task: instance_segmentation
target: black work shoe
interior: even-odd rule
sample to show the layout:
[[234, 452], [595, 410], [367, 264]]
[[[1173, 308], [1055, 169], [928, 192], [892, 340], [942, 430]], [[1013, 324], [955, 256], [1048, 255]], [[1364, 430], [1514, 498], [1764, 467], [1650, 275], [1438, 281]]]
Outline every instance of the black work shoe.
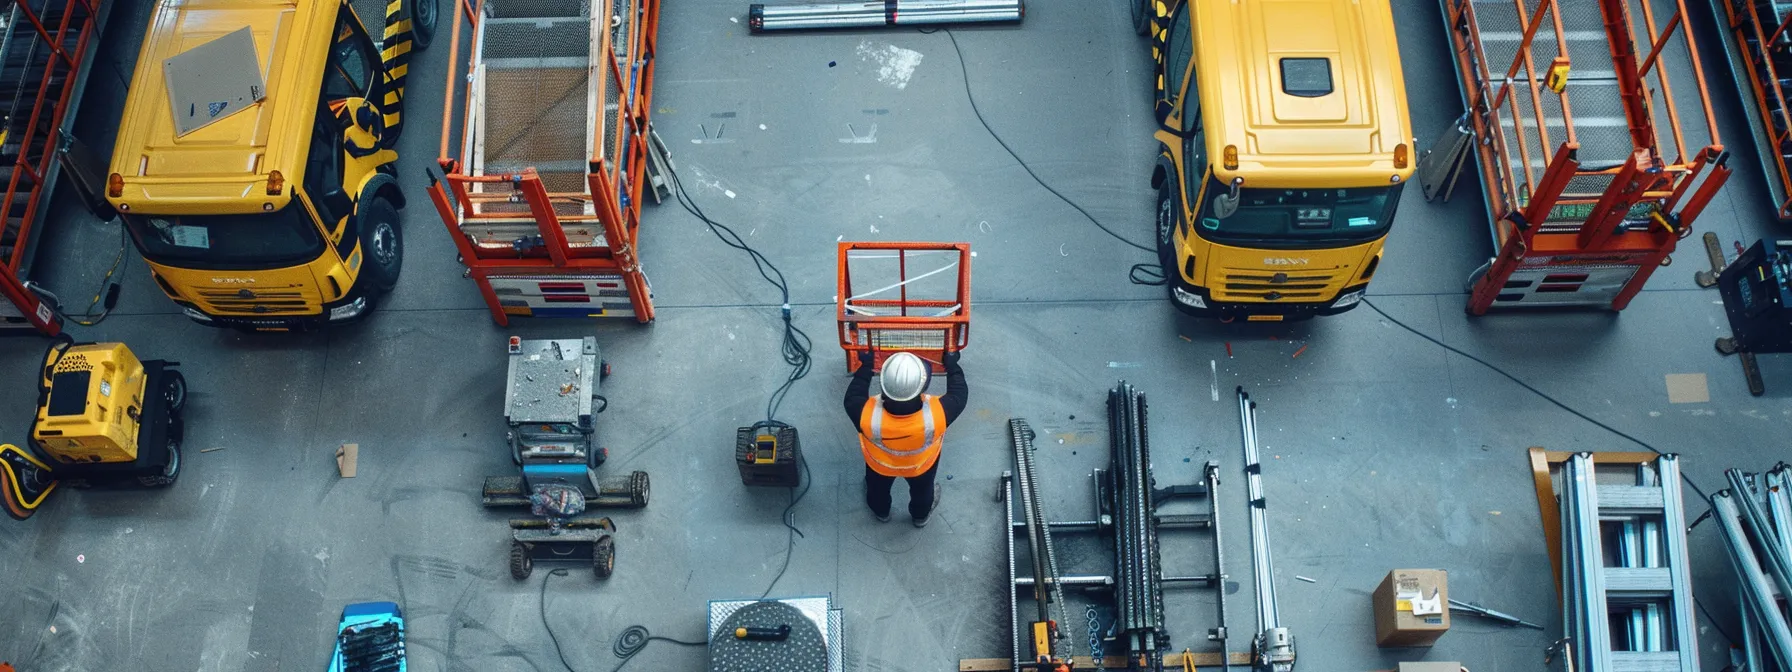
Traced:
[[891, 517], [889, 514], [879, 515], [874, 513], [874, 517], [878, 522], [882, 523], [886, 523], [890, 521]]
[[927, 525], [933, 512], [936, 511], [941, 501], [942, 491], [940, 484], [934, 484], [933, 502], [927, 515], [913, 520], [913, 525], [917, 528], [922, 528]]

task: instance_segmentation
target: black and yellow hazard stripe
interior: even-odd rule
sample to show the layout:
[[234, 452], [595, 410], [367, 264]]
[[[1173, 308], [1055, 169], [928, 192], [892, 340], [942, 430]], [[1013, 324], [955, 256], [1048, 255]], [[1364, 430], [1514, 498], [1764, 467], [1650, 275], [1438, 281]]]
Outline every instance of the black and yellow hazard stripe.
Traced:
[[1177, 0], [1149, 0], [1150, 22], [1149, 33], [1154, 72], [1153, 81], [1157, 99], [1163, 99], [1166, 88], [1164, 73], [1165, 68], [1164, 57], [1166, 44], [1165, 39], [1170, 15]]
[[386, 74], [386, 89], [380, 106], [385, 119], [385, 132], [388, 137], [395, 138], [400, 135], [405, 87], [414, 44], [412, 24], [407, 0], [389, 0], [386, 7], [385, 25], [381, 43], [382, 47], [381, 58]]

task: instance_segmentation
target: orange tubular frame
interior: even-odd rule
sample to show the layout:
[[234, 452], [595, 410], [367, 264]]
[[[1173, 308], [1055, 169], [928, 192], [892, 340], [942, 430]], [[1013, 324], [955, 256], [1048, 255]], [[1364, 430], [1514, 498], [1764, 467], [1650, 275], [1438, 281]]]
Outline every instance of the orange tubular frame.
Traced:
[[1792, 222], [1792, 140], [1792, 109], [1788, 108], [1790, 90], [1777, 84], [1792, 74], [1774, 63], [1773, 55], [1790, 53], [1782, 39], [1792, 19], [1775, 23], [1775, 16], [1762, 15], [1756, 3], [1745, 0], [1714, 0], [1714, 4], [1722, 7], [1718, 15], [1727, 33], [1724, 44], [1755, 140], [1777, 219], [1783, 222]]
[[[600, 21], [601, 37], [591, 87], [602, 77], [621, 91], [619, 123], [612, 124], [605, 113], [592, 118], [593, 155], [587, 159], [583, 191], [550, 191], [535, 168], [477, 175], [462, 154], [479, 99], [473, 90], [480, 69], [478, 53], [486, 4], [503, 0], [452, 0], [454, 7], [438, 171], [431, 169], [429, 193], [465, 264], [498, 324], [506, 325], [512, 315], [605, 316], [603, 308], [581, 308], [553, 313], [502, 298], [493, 281], [538, 281], [545, 293], [549, 285], [572, 286], [576, 296], [548, 296], [546, 300], [577, 298], [593, 303], [599, 290], [578, 288], [582, 283], [617, 284], [625, 292], [634, 319], [645, 324], [654, 318], [651, 290], [639, 260], [640, 204], [644, 188], [660, 0], [596, 0], [591, 11], [610, 16], [607, 7], [620, 7], [638, 20], [627, 44], [619, 46], [631, 59], [619, 66], [610, 22]], [[538, 234], [514, 245], [475, 240], [464, 227], [496, 222], [512, 223], [531, 219]], [[567, 227], [602, 230], [602, 244], [576, 245], [568, 241]], [[615, 147], [617, 155], [607, 160], [599, 155], [605, 143]], [[462, 40], [472, 40], [472, 47], [462, 54]]]
[[[842, 242], [838, 244], [837, 301], [838, 332], [849, 371], [856, 371], [859, 365], [857, 353], [869, 351], [874, 353], [874, 371], [880, 368], [885, 358], [900, 349], [878, 348], [876, 335], [879, 331], [938, 333], [940, 347], [908, 350], [930, 362], [936, 374], [944, 371], [940, 361], [945, 352], [962, 350], [968, 343], [970, 320], [970, 247], [967, 243], [891, 242]], [[956, 268], [955, 289], [951, 298], [911, 298], [907, 284], [938, 271], [911, 276], [909, 272], [909, 252], [956, 252], [957, 259], [948, 268]], [[849, 258], [853, 252], [891, 251], [897, 259], [898, 283], [861, 295], [855, 294]], [[891, 289], [897, 290], [897, 298], [867, 298]], [[896, 312], [890, 315], [868, 313], [865, 309]], [[923, 311], [931, 314], [910, 314], [914, 311]]]
[[[1695, 40], [1687, 30], [1685, 0], [1676, 0], [1674, 13], [1663, 20], [1649, 0], [1553, 0], [1496, 2], [1441, 0], [1464, 98], [1477, 140], [1474, 144], [1498, 254], [1473, 285], [1468, 311], [1479, 316], [1491, 308], [1536, 305], [1600, 305], [1621, 311], [1641, 289], [1651, 272], [1665, 261], [1730, 174], [1712, 111]], [[1616, 101], [1574, 97], [1596, 95], [1590, 90], [1576, 91], [1572, 74], [1562, 92], [1543, 86], [1552, 65], [1571, 66], [1567, 35], [1595, 29], [1604, 32], [1617, 88]], [[1588, 165], [1588, 133], [1576, 134], [1575, 110], [1620, 109], [1629, 138], [1628, 147], [1613, 146], [1609, 134], [1598, 151], [1606, 164]], [[1524, 31], [1507, 63], [1504, 45], [1493, 57], [1481, 40], [1477, 12], [1501, 14], [1485, 18], [1503, 32], [1514, 18]], [[1687, 59], [1698, 107], [1685, 109], [1675, 99], [1664, 55]], [[1681, 119], [1700, 114], [1709, 146], [1689, 146]], [[1597, 7], [1599, 22], [1565, 26], [1563, 4], [1575, 5], [1569, 18], [1584, 19]], [[1603, 283], [1588, 281], [1590, 273], [1610, 273]], [[1603, 62], [1585, 65], [1601, 71]], [[1681, 47], [1668, 48], [1677, 37]]]
[[[47, 48], [40, 81], [27, 108], [29, 116], [19, 136], [6, 142], [19, 148], [10, 178], [4, 181], [3, 204], [23, 203], [22, 212], [16, 217], [9, 211], [5, 216], [4, 233], [13, 246], [9, 255], [0, 256], [0, 292], [36, 330], [50, 336], [61, 332], [61, 319], [37, 294], [25, 287], [21, 271], [27, 264], [35, 225], [47, 207], [48, 191], [46, 184], [62, 142], [61, 131], [72, 93], [80, 84], [76, 82], [87, 66], [88, 50], [104, 0], [57, 0], [37, 1], [19, 0], [16, 6], [26, 25], [15, 26], [14, 30], [34, 32]], [[61, 6], [60, 16], [46, 24], [42, 17], [53, 14], [33, 7], [48, 9], [53, 5]], [[27, 63], [27, 73], [35, 67], [35, 63]], [[51, 82], [61, 82], [58, 90]], [[73, 49], [65, 48], [72, 39]]]

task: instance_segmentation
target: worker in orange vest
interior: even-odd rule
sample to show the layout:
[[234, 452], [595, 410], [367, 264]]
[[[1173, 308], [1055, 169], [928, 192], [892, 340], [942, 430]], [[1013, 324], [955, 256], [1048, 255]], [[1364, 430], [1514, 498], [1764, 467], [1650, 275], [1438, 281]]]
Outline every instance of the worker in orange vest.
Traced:
[[893, 486], [896, 478], [907, 480], [909, 491], [909, 510], [915, 527], [925, 527], [942, 493], [935, 480], [945, 430], [967, 406], [968, 390], [956, 351], [945, 352], [942, 359], [947, 378], [946, 393], [938, 397], [924, 394], [931, 377], [929, 366], [913, 353], [899, 352], [887, 358], [878, 377], [882, 393], [875, 396], [869, 394], [874, 358], [868, 350], [859, 354], [859, 365], [846, 392], [844, 406], [858, 431], [861, 451], [866, 463], [866, 502], [878, 521], [887, 523], [891, 516]]

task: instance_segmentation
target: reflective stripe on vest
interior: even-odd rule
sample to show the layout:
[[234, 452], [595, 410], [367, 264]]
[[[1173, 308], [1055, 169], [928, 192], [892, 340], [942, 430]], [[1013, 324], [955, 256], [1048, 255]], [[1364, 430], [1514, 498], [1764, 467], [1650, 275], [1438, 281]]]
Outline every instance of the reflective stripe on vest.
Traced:
[[934, 415], [925, 400], [920, 412], [923, 416], [924, 438], [919, 448], [911, 450], [898, 450], [889, 448], [883, 441], [882, 424], [886, 413], [881, 403], [877, 403], [873, 406], [868, 439], [880, 450], [888, 454], [899, 456], [907, 456], [920, 454], [926, 451], [934, 441], [935, 435]]

